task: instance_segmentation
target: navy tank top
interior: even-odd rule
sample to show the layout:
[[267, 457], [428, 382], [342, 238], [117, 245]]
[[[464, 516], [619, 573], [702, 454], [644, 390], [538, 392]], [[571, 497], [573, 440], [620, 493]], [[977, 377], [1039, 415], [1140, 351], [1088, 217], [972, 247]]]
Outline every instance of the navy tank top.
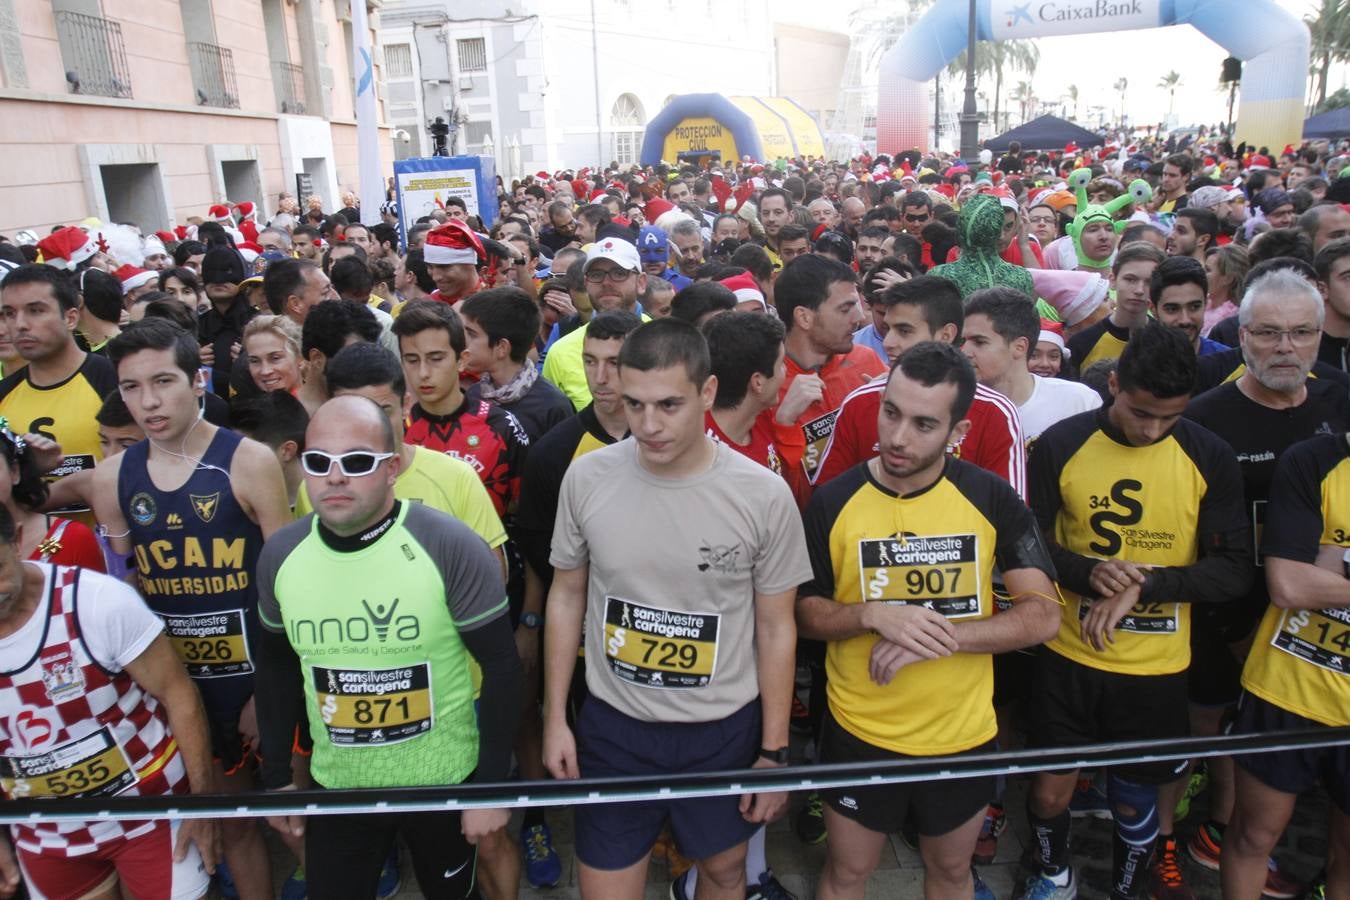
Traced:
[[220, 427], [186, 484], [171, 492], [156, 488], [147, 469], [149, 443], [146, 439], [125, 450], [119, 473], [118, 500], [128, 523], [142, 593], [151, 609], [164, 620], [167, 636], [199, 688], [209, 715], [214, 719], [235, 717], [253, 693], [258, 624], [255, 573], [264, 538], [258, 525], [249, 518], [235, 496], [227, 473], [242, 438], [236, 433]]

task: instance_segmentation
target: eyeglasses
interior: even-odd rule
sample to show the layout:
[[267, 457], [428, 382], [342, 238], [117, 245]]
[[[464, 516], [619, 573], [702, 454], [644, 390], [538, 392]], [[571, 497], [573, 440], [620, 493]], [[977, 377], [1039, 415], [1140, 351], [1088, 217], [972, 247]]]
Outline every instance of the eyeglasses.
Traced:
[[308, 450], [299, 455], [303, 469], [309, 476], [326, 477], [330, 473], [333, 463], [337, 463], [343, 476], [350, 478], [366, 476], [374, 472], [381, 462], [392, 458], [395, 454], [391, 452], [375, 453], [364, 451], [356, 451], [335, 455], [316, 450]]
[[913, 223], [918, 223], [928, 221], [930, 217], [930, 213], [924, 213], [924, 214], [917, 216], [906, 214], [904, 217], [905, 221]]
[[1056, 224], [1056, 219], [1052, 217], [1031, 216], [1028, 220], [1030, 223], [1035, 224], [1052, 225]]
[[1320, 329], [1303, 327], [1289, 330], [1265, 329], [1247, 329], [1247, 332], [1254, 342], [1265, 346], [1272, 347], [1278, 346], [1286, 335], [1294, 346], [1309, 346], [1319, 340], [1321, 333]]
[[592, 269], [586, 272], [584, 276], [585, 281], [595, 284], [599, 284], [607, 280], [613, 283], [622, 283], [634, 274], [632, 271], [620, 268], [604, 270]]

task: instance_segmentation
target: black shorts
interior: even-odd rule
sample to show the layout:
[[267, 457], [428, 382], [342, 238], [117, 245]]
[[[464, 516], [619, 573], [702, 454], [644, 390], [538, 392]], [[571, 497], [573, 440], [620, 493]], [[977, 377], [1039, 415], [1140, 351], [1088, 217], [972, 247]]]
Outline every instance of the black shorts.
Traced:
[[1030, 696], [1037, 652], [1033, 650], [1018, 650], [993, 655], [994, 686], [993, 704], [998, 710], [1011, 705], [1017, 707], [1017, 716], [1022, 717], [1024, 708]]
[[310, 896], [340, 900], [368, 900], [375, 895], [380, 872], [397, 836], [408, 846], [422, 896], [433, 900], [459, 900], [476, 896], [476, 849], [464, 839], [459, 811], [379, 814], [308, 816], [305, 834], [306, 874]]
[[[1082, 665], [1048, 649], [1038, 655], [1033, 680], [1027, 743], [1029, 748], [1060, 748], [1087, 744], [1145, 740], [1168, 740], [1190, 736], [1186, 672], [1165, 675], [1145, 676], [1109, 672]], [[1148, 784], [1161, 784], [1175, 780], [1184, 769], [1185, 761], [1163, 761], [1114, 767], [1114, 773], [1128, 780]]]
[[[757, 699], [724, 719], [698, 723], [655, 723], [636, 720], [591, 695], [580, 708], [575, 734], [582, 778], [707, 772], [749, 767], [755, 759], [761, 740], [760, 707]], [[575, 851], [578, 861], [599, 870], [622, 870], [644, 858], [654, 845], [667, 818], [681, 853], [694, 860], [709, 858], [747, 840], [758, 826], [745, 821], [739, 810], [740, 795], [699, 798], [676, 798], [619, 803], [586, 804], [575, 807]]]
[[[1350, 745], [1342, 744], [1335, 746], [1237, 755], [1236, 760], [1243, 769], [1268, 786], [1281, 792], [1296, 795], [1301, 794], [1320, 782], [1342, 812], [1350, 816]], [[1268, 734], [1274, 732], [1327, 728], [1324, 724], [1305, 718], [1246, 692], [1241, 698], [1235, 722], [1230, 729], [1231, 734]]]
[[[907, 818], [912, 818], [921, 835], [936, 837], [952, 832], [985, 809], [996, 791], [996, 776], [979, 776], [970, 778], [893, 783], [872, 787], [856, 787], [821, 790], [821, 797], [834, 811], [872, 831], [886, 834], [899, 831]], [[826, 711], [820, 747], [821, 764], [886, 761], [918, 758], [877, 747], [858, 738], [839, 725], [831, 713]], [[967, 752], [980, 753], [992, 750], [995, 742], [991, 741]]]
[[1192, 608], [1191, 648], [1192, 658], [1188, 673], [1188, 701], [1198, 706], [1217, 707], [1235, 705], [1242, 692], [1240, 681], [1243, 661], [1238, 658], [1231, 647], [1233, 631], [1230, 622], [1217, 611], [1202, 605]]
[[239, 710], [232, 714], [226, 715], [216, 713], [208, 714], [208, 727], [213, 757], [220, 762], [227, 775], [232, 775], [249, 767], [257, 758], [258, 748], [246, 745], [239, 729]]

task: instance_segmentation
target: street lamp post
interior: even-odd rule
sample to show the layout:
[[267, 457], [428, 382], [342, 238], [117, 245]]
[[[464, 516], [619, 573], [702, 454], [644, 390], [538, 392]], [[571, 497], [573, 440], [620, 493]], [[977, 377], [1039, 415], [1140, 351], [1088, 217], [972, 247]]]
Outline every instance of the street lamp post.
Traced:
[[960, 118], [960, 149], [962, 158], [968, 162], [979, 157], [979, 143], [978, 134], [979, 118], [976, 101], [976, 89], [975, 66], [977, 17], [975, 0], [969, 0], [968, 23], [968, 40], [965, 89], [963, 106]]

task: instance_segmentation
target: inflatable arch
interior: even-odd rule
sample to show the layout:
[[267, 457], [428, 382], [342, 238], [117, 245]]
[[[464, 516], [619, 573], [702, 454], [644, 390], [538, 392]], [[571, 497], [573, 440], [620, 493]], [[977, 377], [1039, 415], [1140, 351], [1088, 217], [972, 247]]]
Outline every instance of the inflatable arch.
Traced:
[[715, 155], [728, 162], [747, 156], [758, 162], [768, 163], [780, 157], [824, 157], [825, 150], [820, 130], [814, 119], [793, 101], [780, 97], [761, 98], [741, 96], [729, 97], [710, 93], [681, 95], [673, 98], [647, 125], [640, 156], [641, 165], [655, 165], [663, 160], [672, 163]]
[[[1306, 26], [1295, 15], [1278, 7], [1273, 0], [1248, 0], [1236, 5], [1229, 0], [976, 0], [977, 39], [995, 41], [1057, 35], [1104, 32], [1189, 24], [1244, 62], [1235, 137], [1248, 143], [1275, 148], [1300, 141], [1310, 40]], [[928, 145], [929, 111], [925, 85], [968, 45], [968, 0], [939, 0], [881, 59], [877, 112], [877, 151], [892, 153]], [[1123, 68], [1125, 57], [1119, 41], [1108, 44], [1099, 60], [1118, 54]], [[1085, 65], [1093, 59], [1085, 54]]]

